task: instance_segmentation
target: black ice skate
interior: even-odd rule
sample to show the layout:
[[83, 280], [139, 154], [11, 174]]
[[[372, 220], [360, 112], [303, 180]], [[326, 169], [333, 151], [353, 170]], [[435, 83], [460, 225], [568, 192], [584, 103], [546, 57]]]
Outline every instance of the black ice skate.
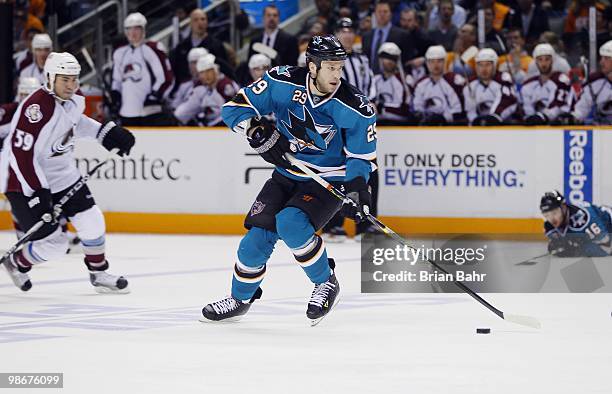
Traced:
[[101, 293], [105, 293], [126, 294], [130, 292], [128, 285], [128, 281], [122, 276], [118, 276], [110, 274], [105, 271], [90, 271], [90, 281], [94, 288], [96, 292]]
[[28, 274], [27, 273], [23, 273], [18, 270], [17, 265], [13, 260], [15, 254], [11, 254], [2, 260], [0, 264], [5, 266], [6, 269], [14, 284], [24, 292], [30, 290], [32, 286], [32, 284]]
[[229, 296], [219, 301], [214, 302], [205, 306], [202, 310], [203, 317], [199, 320], [202, 322], [234, 322], [240, 320], [248, 311], [254, 301], [260, 298], [262, 294], [262, 290], [258, 287], [255, 293], [248, 303], [236, 299], [231, 296]]
[[329, 264], [332, 270], [331, 274], [327, 281], [316, 285], [311, 295], [306, 314], [311, 321], [311, 325], [314, 326], [318, 324], [332, 309], [339, 302], [340, 287], [335, 275], [335, 263], [333, 259], [329, 259]]

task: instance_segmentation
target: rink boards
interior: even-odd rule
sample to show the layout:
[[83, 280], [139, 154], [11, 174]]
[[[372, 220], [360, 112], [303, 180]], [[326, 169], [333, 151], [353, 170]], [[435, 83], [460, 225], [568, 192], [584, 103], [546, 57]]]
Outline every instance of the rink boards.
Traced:
[[[612, 204], [612, 181], [605, 168], [612, 168], [612, 127], [566, 129], [549, 127], [455, 128], [412, 128], [380, 127], [378, 131], [378, 159], [380, 182], [379, 213], [385, 222], [399, 232], [426, 233], [472, 232], [541, 234], [541, 222], [538, 205], [544, 190], [559, 189], [573, 202], [584, 200], [607, 204]], [[89, 182], [97, 202], [106, 213], [109, 231], [136, 232], [235, 234], [242, 232], [243, 218], [272, 169], [252, 151], [243, 138], [223, 128], [144, 128], [135, 130], [137, 143], [129, 159], [114, 158]], [[94, 142], [84, 141], [77, 144], [77, 164], [83, 172], [108, 156], [105, 150]], [[9, 214], [3, 211], [0, 223], [4, 229], [10, 227]]]

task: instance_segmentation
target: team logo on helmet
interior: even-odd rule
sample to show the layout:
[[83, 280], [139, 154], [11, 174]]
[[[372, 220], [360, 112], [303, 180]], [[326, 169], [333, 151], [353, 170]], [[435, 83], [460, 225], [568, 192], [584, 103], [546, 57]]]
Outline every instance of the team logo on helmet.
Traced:
[[261, 213], [264, 209], [266, 205], [260, 201], [256, 200], [258, 201], [255, 201], [251, 209], [251, 216], [254, 216]]
[[316, 36], [314, 37], [313, 38], [313, 43], [318, 45], [322, 43], [322, 40], [321, 36]]
[[43, 115], [38, 104], [32, 104], [27, 107], [25, 111], [25, 115], [31, 124], [32, 123], [36, 123], [43, 119]]

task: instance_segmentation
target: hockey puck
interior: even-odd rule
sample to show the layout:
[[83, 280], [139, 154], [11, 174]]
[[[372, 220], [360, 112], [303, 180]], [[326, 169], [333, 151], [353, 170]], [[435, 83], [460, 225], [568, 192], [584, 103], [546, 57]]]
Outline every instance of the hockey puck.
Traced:
[[477, 328], [476, 332], [478, 333], [476, 334], [490, 334], [491, 330], [490, 328]]

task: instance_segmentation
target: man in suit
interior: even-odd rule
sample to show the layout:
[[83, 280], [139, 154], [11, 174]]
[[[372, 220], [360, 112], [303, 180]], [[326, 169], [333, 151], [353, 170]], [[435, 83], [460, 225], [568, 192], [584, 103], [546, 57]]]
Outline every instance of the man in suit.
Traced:
[[179, 43], [177, 47], [171, 51], [169, 58], [178, 83], [176, 85], [191, 79], [191, 75], [188, 62], [188, 54], [191, 49], [195, 47], [201, 47], [206, 49], [215, 56], [224, 73], [230, 72], [229, 76], [233, 78], [233, 73], [227, 62], [228, 58], [227, 53], [221, 41], [213, 37], [207, 32], [208, 26], [208, 21], [206, 13], [203, 10], [195, 8], [190, 15], [190, 19], [191, 35]]
[[376, 18], [377, 27], [363, 36], [363, 53], [369, 58], [370, 64], [374, 74], [380, 73], [380, 68], [378, 60], [378, 50], [383, 43], [388, 42], [393, 42], [402, 50], [402, 63], [405, 63], [408, 59], [407, 57], [410, 52], [407, 48], [408, 44], [406, 36], [403, 30], [391, 24], [392, 11], [390, 2], [387, 0], [378, 0], [376, 4], [374, 13]]
[[259, 42], [275, 50], [278, 54], [275, 60], [278, 65], [297, 65], [297, 59], [299, 54], [298, 49], [298, 42], [296, 37], [280, 29], [279, 28], [280, 17], [278, 8], [274, 5], [269, 5], [264, 8], [263, 21], [264, 31], [255, 37], [251, 42], [249, 52], [249, 58], [256, 53], [253, 49], [253, 44]]
[[533, 45], [538, 39], [541, 33], [550, 30], [548, 15], [540, 6], [535, 5], [533, 0], [518, 0], [518, 9], [511, 15], [510, 24], [511, 27], [520, 28], [523, 36], [529, 45]]

